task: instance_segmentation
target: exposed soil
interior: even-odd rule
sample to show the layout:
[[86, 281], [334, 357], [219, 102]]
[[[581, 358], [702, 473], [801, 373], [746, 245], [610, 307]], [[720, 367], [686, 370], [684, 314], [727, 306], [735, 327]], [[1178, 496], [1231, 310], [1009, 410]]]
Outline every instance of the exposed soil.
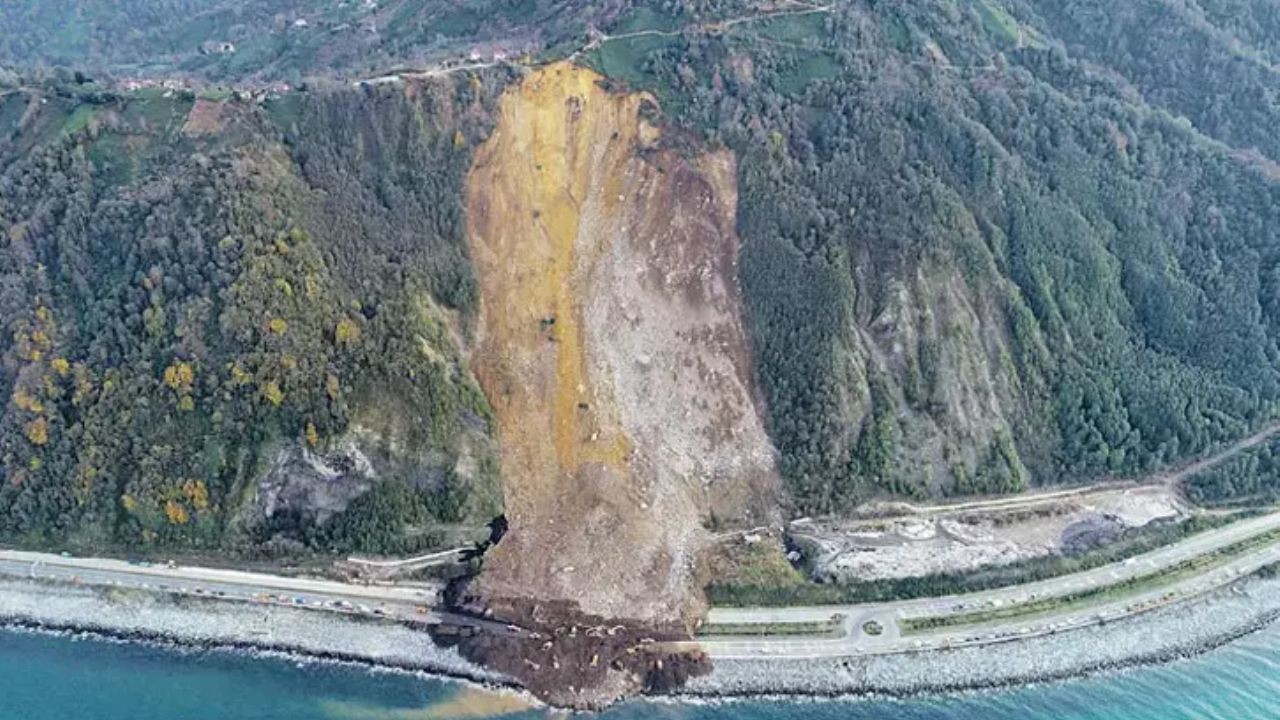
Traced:
[[652, 123], [652, 97], [609, 93], [592, 71], [561, 62], [535, 71], [503, 96], [496, 130], [477, 153], [467, 186], [468, 233], [481, 291], [479, 319], [471, 361], [500, 426], [505, 506], [511, 532], [488, 555], [474, 592], [493, 607], [520, 608], [523, 601], [563, 604], [589, 616], [620, 619], [648, 627], [691, 627], [704, 609], [696, 571], [711, 538], [704, 526], [712, 512], [722, 521], [755, 522], [776, 505], [776, 455], [764, 431], [751, 373], [737, 274], [736, 171], [731, 154], [674, 150]]
[[471, 364], [495, 413], [502, 440], [502, 472], [508, 533], [487, 553], [483, 571], [455, 601], [465, 610], [513, 624], [510, 633], [454, 638], [467, 656], [510, 674], [552, 704], [591, 708], [645, 688], [666, 688], [708, 668], [701, 656], [671, 656], [646, 647], [649, 640], [686, 639], [705, 611], [699, 571], [713, 540], [706, 521], [760, 524], [777, 506], [776, 454], [764, 430], [742, 318], [738, 263], [736, 164], [730, 152], [705, 152], [692, 138], [654, 126], [656, 103], [649, 95], [606, 91], [601, 76], [567, 62], [534, 70], [502, 97], [497, 128], [477, 153], [467, 183], [468, 237], [482, 295]]
[[193, 106], [182, 129], [183, 133], [190, 136], [209, 135], [215, 134], [221, 130], [226, 116], [230, 113], [228, 103], [203, 99], [197, 99]]

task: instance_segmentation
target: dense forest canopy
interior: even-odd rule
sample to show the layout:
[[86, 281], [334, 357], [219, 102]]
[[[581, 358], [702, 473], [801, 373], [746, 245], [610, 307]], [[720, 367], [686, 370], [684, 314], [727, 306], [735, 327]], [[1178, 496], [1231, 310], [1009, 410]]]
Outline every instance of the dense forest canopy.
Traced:
[[[398, 92], [308, 94], [261, 105], [207, 100], [171, 92], [121, 98], [72, 85], [12, 93], [3, 100], [6, 112], [22, 116], [23, 133], [43, 136], [0, 175], [0, 303], [8, 331], [0, 339], [6, 407], [0, 439], [3, 460], [0, 522], [5, 533], [20, 537], [83, 534], [87, 540], [197, 545], [251, 544], [285, 528], [319, 549], [390, 548], [385, 527], [364, 531], [356, 518], [341, 518], [320, 535], [284, 512], [264, 528], [243, 514], [254, 485], [284, 444], [321, 454], [354, 437], [398, 490], [400, 500], [379, 521], [398, 533], [405, 522], [486, 520], [498, 511], [487, 405], [465, 367], [454, 328], [471, 311], [475, 285], [463, 253], [462, 217], [455, 190], [468, 164], [468, 133], [483, 133], [494, 92], [462, 80], [410, 100]], [[385, 447], [368, 447], [359, 433], [374, 434]], [[476, 465], [458, 477], [459, 459]]]
[[[592, 3], [512, 2], [273, 3], [95, 2], [12, 2], [0, 9], [0, 119], [0, 392], [0, 533], [6, 536], [256, 547], [280, 538], [317, 549], [400, 549], [433, 541], [426, 528], [497, 513], [495, 447], [486, 404], [464, 361], [477, 284], [463, 243], [462, 182], [474, 148], [490, 131], [495, 98], [525, 63], [573, 54], [620, 85], [654, 92], [668, 126], [737, 155], [742, 279], [759, 380], [794, 512], [840, 512], [881, 493], [914, 496], [1018, 491], [1030, 485], [1140, 474], [1234, 439], [1274, 417], [1280, 397], [1280, 171], [1276, 12], [1262, 0], [941, 0], [763, 4], [738, 0]], [[324, 454], [367, 436], [383, 437], [379, 466], [388, 480], [326, 522], [283, 513], [264, 526], [247, 517], [255, 484], [286, 445]], [[121, 93], [110, 79], [167, 73], [191, 83], [311, 78], [309, 87], [258, 98], [157, 89]], [[1276, 491], [1269, 448], [1196, 482], [1194, 495], [1215, 502]], [[326, 75], [357, 76], [448, 57], [494, 59], [498, 65], [402, 86], [325, 85]]]

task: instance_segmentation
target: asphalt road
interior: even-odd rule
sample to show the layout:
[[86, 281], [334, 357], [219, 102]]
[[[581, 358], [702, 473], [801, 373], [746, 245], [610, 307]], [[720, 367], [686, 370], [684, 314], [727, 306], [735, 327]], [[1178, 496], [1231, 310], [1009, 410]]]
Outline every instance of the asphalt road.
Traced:
[[[1028, 619], [1015, 619], [993, 625], [955, 627], [902, 636], [897, 622], [902, 619], [968, 613], [1035, 600], [1060, 597], [1146, 575], [1280, 527], [1280, 512], [1253, 518], [1199, 534], [1175, 544], [1120, 562], [1086, 571], [1032, 583], [967, 594], [858, 605], [770, 608], [712, 608], [708, 620], [717, 624], [752, 624], [822, 622], [841, 615], [846, 634], [836, 638], [718, 638], [697, 643], [712, 657], [825, 657], [895, 652], [995, 642], [1050, 633], [1117, 619], [1171, 602], [1187, 599], [1224, 585], [1269, 563], [1280, 561], [1280, 543], [1272, 544], [1206, 573], [1147, 592], [1110, 602]], [[864, 624], [873, 619], [883, 630], [876, 636], [865, 633]]]
[[438, 603], [441, 585], [360, 585], [313, 578], [283, 576], [199, 567], [138, 564], [112, 559], [69, 557], [51, 554], [0, 549], [0, 574], [68, 583], [171, 593], [228, 600], [290, 606], [315, 610], [426, 623], [445, 622], [478, 625], [493, 624], [440, 611], [432, 607]]

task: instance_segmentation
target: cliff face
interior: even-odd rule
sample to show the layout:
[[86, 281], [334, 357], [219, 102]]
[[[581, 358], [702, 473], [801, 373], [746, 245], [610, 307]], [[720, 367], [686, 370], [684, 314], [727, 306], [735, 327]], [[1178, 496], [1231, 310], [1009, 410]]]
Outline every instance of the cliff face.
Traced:
[[737, 269], [735, 162], [729, 153], [677, 152], [644, 117], [648, 96], [605, 92], [594, 72], [558, 63], [533, 73], [503, 96], [496, 131], [478, 151], [467, 182], [468, 234], [481, 292], [479, 322], [472, 363], [496, 416], [502, 442], [502, 472], [510, 533], [489, 555], [476, 591], [494, 608], [520, 600], [569, 602], [585, 614], [663, 624], [686, 622], [702, 611], [695, 575], [709, 517], [745, 519], [771, 508], [776, 485], [775, 454], [763, 428], [744, 331]]

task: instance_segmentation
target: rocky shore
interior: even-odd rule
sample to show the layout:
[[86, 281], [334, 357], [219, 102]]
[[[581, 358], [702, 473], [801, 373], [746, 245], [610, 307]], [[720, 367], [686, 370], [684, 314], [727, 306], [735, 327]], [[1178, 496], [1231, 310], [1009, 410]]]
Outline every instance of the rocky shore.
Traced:
[[[1258, 629], [1280, 617], [1280, 579], [1250, 579], [1197, 600], [1106, 625], [1049, 636], [946, 651], [852, 658], [820, 659], [717, 660], [712, 674], [690, 679], [685, 687], [670, 692], [677, 697], [702, 698], [757, 696], [842, 697], [864, 695], [903, 697], [999, 687], [1054, 680], [1197, 655]], [[331, 660], [419, 671], [494, 687], [512, 687], [511, 679], [470, 663], [453, 650], [436, 647], [425, 632], [393, 623], [364, 621], [307, 610], [155, 596], [140, 592], [121, 592], [11, 580], [0, 581], [0, 625], [98, 634], [119, 639], [203, 647], [282, 651]]]
[[470, 663], [453, 650], [437, 647], [426, 631], [395, 623], [293, 608], [157, 595], [142, 591], [93, 588], [6, 579], [0, 581], [0, 626], [52, 631], [87, 633], [116, 639], [209, 648], [277, 651], [326, 660], [423, 672], [442, 677], [468, 681], [492, 687], [514, 687], [510, 679]]

